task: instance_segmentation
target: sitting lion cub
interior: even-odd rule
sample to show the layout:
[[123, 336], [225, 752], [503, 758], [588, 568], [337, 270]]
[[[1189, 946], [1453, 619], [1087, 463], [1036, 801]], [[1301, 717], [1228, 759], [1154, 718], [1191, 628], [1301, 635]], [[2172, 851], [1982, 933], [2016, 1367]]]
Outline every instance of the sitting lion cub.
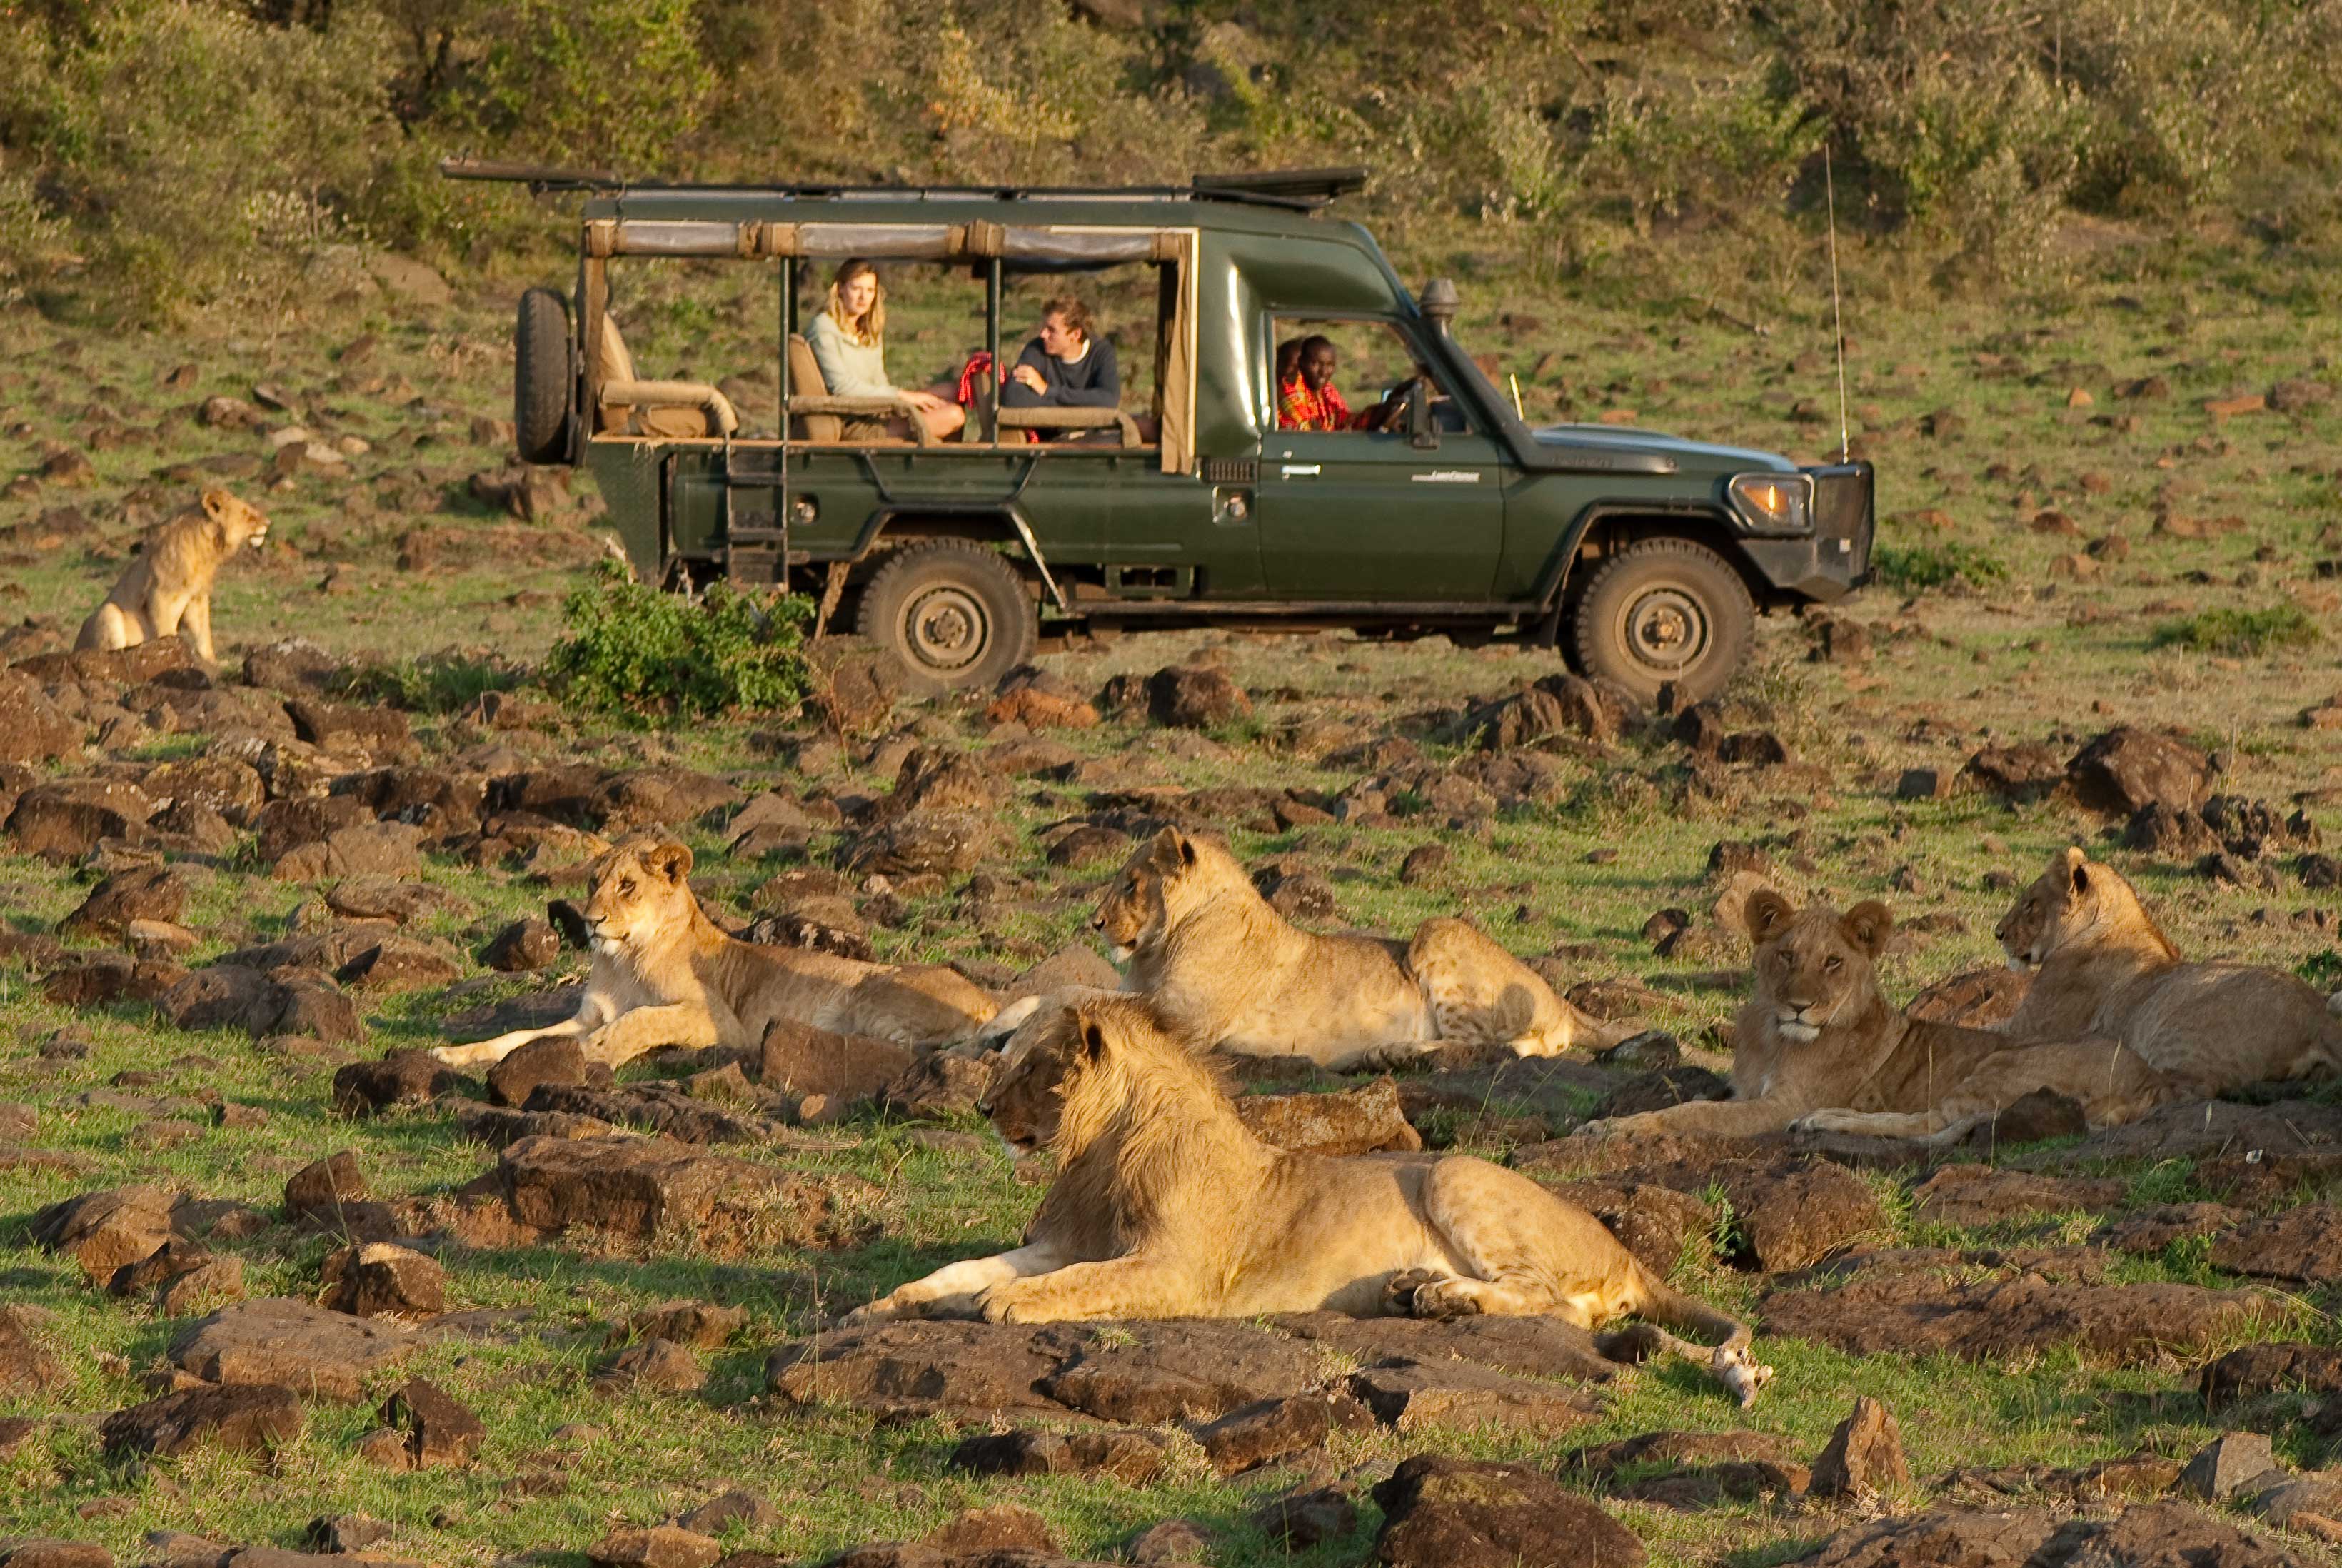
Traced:
[[1707, 1348], [1646, 1329], [1636, 1337], [1706, 1363], [1745, 1407], [1771, 1373], [1749, 1356], [1750, 1330], [1723, 1313], [1676, 1291], [1642, 1264], [1596, 1220], [1518, 1174], [1465, 1155], [1426, 1160], [1296, 1154], [1265, 1144], [1245, 1126], [1210, 1064], [1169, 1034], [1144, 999], [1096, 992], [1048, 998], [1014, 1035], [983, 1108], [1015, 1153], [1054, 1147], [1059, 1173], [1017, 1249], [948, 1265], [848, 1314], [848, 1323], [974, 1312], [991, 1321], [1027, 1323], [1118, 1318], [1225, 1317], [1326, 1310], [1365, 1315], [1549, 1314], [1590, 1329], [1628, 1314], [1722, 1340]]
[[102, 604], [85, 620], [75, 640], [75, 651], [114, 651], [183, 631], [192, 650], [207, 664], [216, 659], [211, 627], [211, 597], [217, 569], [241, 547], [262, 548], [269, 525], [266, 516], [223, 488], [203, 491], [200, 504], [155, 530]]
[[1429, 1054], [1444, 1044], [1503, 1044], [1522, 1055], [1553, 1055], [1576, 1045], [1605, 1048], [1636, 1031], [1596, 1021], [1557, 996], [1534, 971], [1466, 922], [1450, 917], [1426, 921], [1408, 944], [1366, 936], [1316, 934], [1292, 926], [1262, 897], [1226, 847], [1167, 826], [1135, 854], [1101, 899], [1093, 924], [1129, 968], [1125, 990], [1147, 994], [1166, 1024], [1197, 1046], [1246, 1055], [1304, 1055], [1334, 1071], [1381, 1066]]
[[2129, 1121], [2180, 1094], [2180, 1088], [2117, 1041], [2088, 1039], [2017, 1045], [2002, 1034], [1913, 1019], [1886, 1003], [1873, 967], [1893, 928], [1890, 913], [1877, 902], [1864, 902], [1845, 914], [1820, 904], [1799, 912], [1770, 887], [1750, 893], [1742, 915], [1754, 944], [1754, 997], [1735, 1020], [1731, 1099], [1689, 1102], [1656, 1111], [1586, 1124], [1580, 1134], [1671, 1133], [1746, 1135], [1787, 1130], [1840, 1132], [1953, 1142], [2034, 1089], [2052, 1089], [2079, 1101], [2093, 1128]]
[[2014, 1041], [2096, 1034], [2118, 1039], [2197, 1097], [2209, 1097], [2246, 1083], [2297, 1077], [2342, 1066], [2342, 1029], [2317, 992], [2296, 975], [2238, 963], [2186, 962], [2146, 911], [2135, 889], [2117, 872], [2071, 846], [2053, 856], [2046, 872], [2021, 894], [1996, 931], [2013, 969], [2038, 966], [2038, 973], [2017, 1012], [1999, 1030]]
[[911, 1046], [949, 1043], [967, 1036], [995, 1014], [991, 999], [949, 968], [886, 966], [812, 951], [759, 946], [736, 940], [708, 921], [686, 882], [694, 860], [689, 847], [660, 833], [638, 833], [623, 839], [592, 864], [584, 914], [595, 956], [578, 1014], [551, 1028], [517, 1030], [486, 1041], [436, 1048], [432, 1055], [453, 1067], [491, 1064], [533, 1039], [578, 1037], [588, 1060], [616, 1066], [658, 1045], [756, 1047], [773, 1021], [786, 1018], [839, 1034], [868, 1035]]

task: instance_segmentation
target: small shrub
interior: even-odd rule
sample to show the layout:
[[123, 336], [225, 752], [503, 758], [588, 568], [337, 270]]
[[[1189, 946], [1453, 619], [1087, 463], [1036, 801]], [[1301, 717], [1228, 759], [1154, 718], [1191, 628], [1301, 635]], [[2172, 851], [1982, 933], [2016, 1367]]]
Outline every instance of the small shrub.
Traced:
[[2330, 994], [2342, 988], [2342, 950], [2329, 949], [2310, 954], [2295, 966], [2295, 974], [2321, 992]]
[[2317, 643], [2321, 634], [2317, 625], [2299, 606], [2288, 604], [2262, 610], [2215, 609], [2159, 627], [2153, 639], [2154, 646], [2176, 646], [2200, 653], [2247, 656]]
[[1906, 547], [1880, 547], [1873, 556], [1877, 579], [1889, 586], [1905, 591], [1917, 591], [1961, 583], [1973, 587], [2003, 582], [2010, 574], [2007, 564], [1977, 547], [1957, 544]]
[[680, 722], [733, 711], [777, 709], [799, 702], [806, 691], [806, 674], [799, 649], [812, 605], [803, 595], [750, 595], [719, 582], [695, 599], [631, 581], [622, 566], [606, 561], [593, 582], [570, 593], [563, 606], [566, 634], [555, 645], [545, 665], [549, 683], [568, 701], [637, 723]]
[[526, 672], [491, 654], [485, 657], [453, 650], [383, 664], [364, 664], [349, 671], [336, 683], [336, 695], [424, 714], [452, 714], [474, 706], [486, 693], [511, 691], [523, 683]]

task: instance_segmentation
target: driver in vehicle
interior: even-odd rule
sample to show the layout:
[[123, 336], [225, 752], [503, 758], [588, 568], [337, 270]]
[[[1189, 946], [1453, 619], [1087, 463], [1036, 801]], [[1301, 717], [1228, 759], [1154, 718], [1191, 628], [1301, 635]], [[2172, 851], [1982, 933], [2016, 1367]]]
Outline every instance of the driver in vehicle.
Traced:
[[1386, 432], [1393, 428], [1403, 414], [1412, 377], [1373, 407], [1354, 414], [1334, 384], [1338, 355], [1329, 338], [1315, 334], [1301, 342], [1293, 375], [1279, 384], [1277, 422], [1280, 430]]

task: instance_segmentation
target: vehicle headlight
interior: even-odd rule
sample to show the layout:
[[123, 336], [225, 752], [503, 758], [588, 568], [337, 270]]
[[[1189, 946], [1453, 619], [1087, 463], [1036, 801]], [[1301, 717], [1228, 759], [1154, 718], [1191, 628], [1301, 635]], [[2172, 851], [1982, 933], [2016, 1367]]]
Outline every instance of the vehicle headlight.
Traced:
[[1804, 474], [1760, 473], [1737, 475], [1731, 480], [1728, 488], [1733, 504], [1751, 527], [1762, 533], [1796, 534], [1810, 532], [1812, 525], [1811, 479]]

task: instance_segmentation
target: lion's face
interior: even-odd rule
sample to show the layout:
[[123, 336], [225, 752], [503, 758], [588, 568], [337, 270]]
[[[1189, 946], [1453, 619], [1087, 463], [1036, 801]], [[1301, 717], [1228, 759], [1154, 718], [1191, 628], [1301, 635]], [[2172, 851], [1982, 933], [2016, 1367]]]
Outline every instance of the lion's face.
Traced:
[[1126, 962], [1136, 952], [1160, 938], [1167, 925], [1179, 881], [1196, 868], [1199, 854], [1194, 842], [1174, 828], [1166, 827], [1134, 854], [1102, 896], [1092, 925], [1108, 945], [1116, 962]]
[[1020, 1158], [1055, 1141], [1071, 1078], [1082, 1059], [1083, 1024], [1076, 1004], [1051, 998], [1009, 1037], [993, 1084], [979, 1104], [1014, 1155]]
[[589, 893], [582, 910], [593, 951], [598, 954], [616, 952], [688, 924], [693, 902], [687, 879], [692, 864], [692, 852], [682, 843], [656, 834], [629, 836], [599, 857], [588, 870]]
[[2092, 868], [2081, 850], [2070, 847], [2053, 856], [2047, 870], [2021, 894], [1995, 930], [2011, 969], [2021, 970], [2042, 964], [2054, 950], [2100, 923], [2104, 868]]
[[223, 555], [243, 547], [259, 549], [265, 544], [269, 524], [267, 517], [247, 503], [224, 489], [206, 490], [202, 496], [204, 510], [215, 526]]
[[1877, 994], [1875, 964], [1892, 932], [1892, 916], [1883, 904], [1867, 901], [1844, 914], [1823, 904], [1798, 912], [1779, 894], [1767, 887], [1748, 894], [1743, 915], [1754, 944], [1755, 1002], [1770, 1010], [1772, 1026], [1782, 1039], [1793, 1044], [1811, 1043], [1834, 1020], [1859, 1015]]

